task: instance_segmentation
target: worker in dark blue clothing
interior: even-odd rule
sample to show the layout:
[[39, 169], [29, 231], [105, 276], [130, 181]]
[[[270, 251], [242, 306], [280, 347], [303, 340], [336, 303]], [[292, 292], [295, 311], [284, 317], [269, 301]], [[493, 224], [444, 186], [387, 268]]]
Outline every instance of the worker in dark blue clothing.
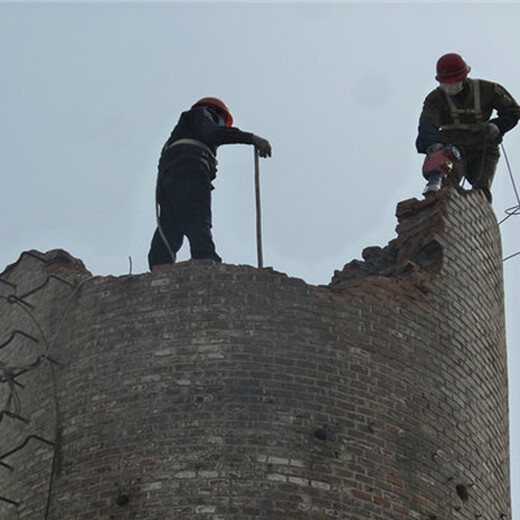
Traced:
[[233, 118], [227, 106], [219, 98], [205, 97], [196, 102], [188, 111], [182, 113], [178, 122], [162, 149], [158, 167], [158, 175], [156, 192], [158, 216], [158, 224], [152, 240], [148, 257], [150, 269], [175, 262], [176, 254], [182, 245], [184, 236], [188, 238], [192, 259], [209, 259], [219, 262], [223, 261], [216, 252], [212, 236], [211, 198], [212, 182], [216, 176], [217, 167], [216, 152], [219, 145], [240, 143], [254, 145], [261, 157], [271, 157], [271, 145], [267, 140], [232, 126]]

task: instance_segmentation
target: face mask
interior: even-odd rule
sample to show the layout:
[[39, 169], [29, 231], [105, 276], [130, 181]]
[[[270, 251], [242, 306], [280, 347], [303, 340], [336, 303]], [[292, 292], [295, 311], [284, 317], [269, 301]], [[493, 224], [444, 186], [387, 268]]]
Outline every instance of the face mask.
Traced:
[[463, 88], [463, 83], [461, 80], [460, 82], [446, 83], [440, 83], [440, 87], [447, 95], [452, 96], [453, 96], [461, 92]]

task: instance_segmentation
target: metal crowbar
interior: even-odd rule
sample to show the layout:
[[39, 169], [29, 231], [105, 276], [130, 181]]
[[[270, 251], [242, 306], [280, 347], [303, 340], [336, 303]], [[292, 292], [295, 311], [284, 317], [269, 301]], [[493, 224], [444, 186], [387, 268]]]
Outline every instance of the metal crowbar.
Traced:
[[257, 256], [258, 268], [263, 268], [262, 238], [261, 221], [260, 187], [259, 168], [259, 154], [258, 149], [254, 147], [255, 178], [255, 191], [256, 213], [256, 225], [257, 247]]

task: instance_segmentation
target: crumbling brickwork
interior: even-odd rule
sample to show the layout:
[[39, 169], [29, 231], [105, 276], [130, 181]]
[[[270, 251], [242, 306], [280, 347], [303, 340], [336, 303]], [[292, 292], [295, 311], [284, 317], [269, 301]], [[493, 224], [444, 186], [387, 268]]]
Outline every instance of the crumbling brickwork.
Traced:
[[335, 273], [329, 285], [315, 287], [272, 270], [199, 261], [180, 263], [165, 271], [122, 277], [93, 277], [80, 262], [61, 251], [24, 254], [0, 276], [0, 357], [2, 366], [0, 441], [1, 483], [0, 517], [9, 519], [270, 520], [287, 519], [398, 520], [409, 518], [429, 520], [510, 518], [507, 386], [500, 234], [492, 209], [479, 193], [444, 191], [425, 201], [409, 200], [397, 205], [397, 237], [384, 248], [366, 248], [363, 261], [353, 261]]

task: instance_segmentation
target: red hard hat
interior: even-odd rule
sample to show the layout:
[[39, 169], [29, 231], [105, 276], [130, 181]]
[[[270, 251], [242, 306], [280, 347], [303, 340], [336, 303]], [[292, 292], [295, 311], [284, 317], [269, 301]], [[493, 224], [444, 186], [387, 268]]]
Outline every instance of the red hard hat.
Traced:
[[218, 108], [224, 113], [226, 117], [225, 124], [227, 126], [231, 126], [233, 122], [233, 118], [231, 114], [229, 109], [223, 101], [217, 98], [213, 97], [204, 97], [197, 101], [192, 107], [193, 108], [197, 106], [206, 105], [211, 105]]
[[440, 57], [437, 63], [437, 74], [435, 78], [438, 81], [442, 83], [451, 83], [459, 81], [465, 78], [472, 68], [467, 64], [465, 60], [461, 55], [454, 53], [449, 53]]

